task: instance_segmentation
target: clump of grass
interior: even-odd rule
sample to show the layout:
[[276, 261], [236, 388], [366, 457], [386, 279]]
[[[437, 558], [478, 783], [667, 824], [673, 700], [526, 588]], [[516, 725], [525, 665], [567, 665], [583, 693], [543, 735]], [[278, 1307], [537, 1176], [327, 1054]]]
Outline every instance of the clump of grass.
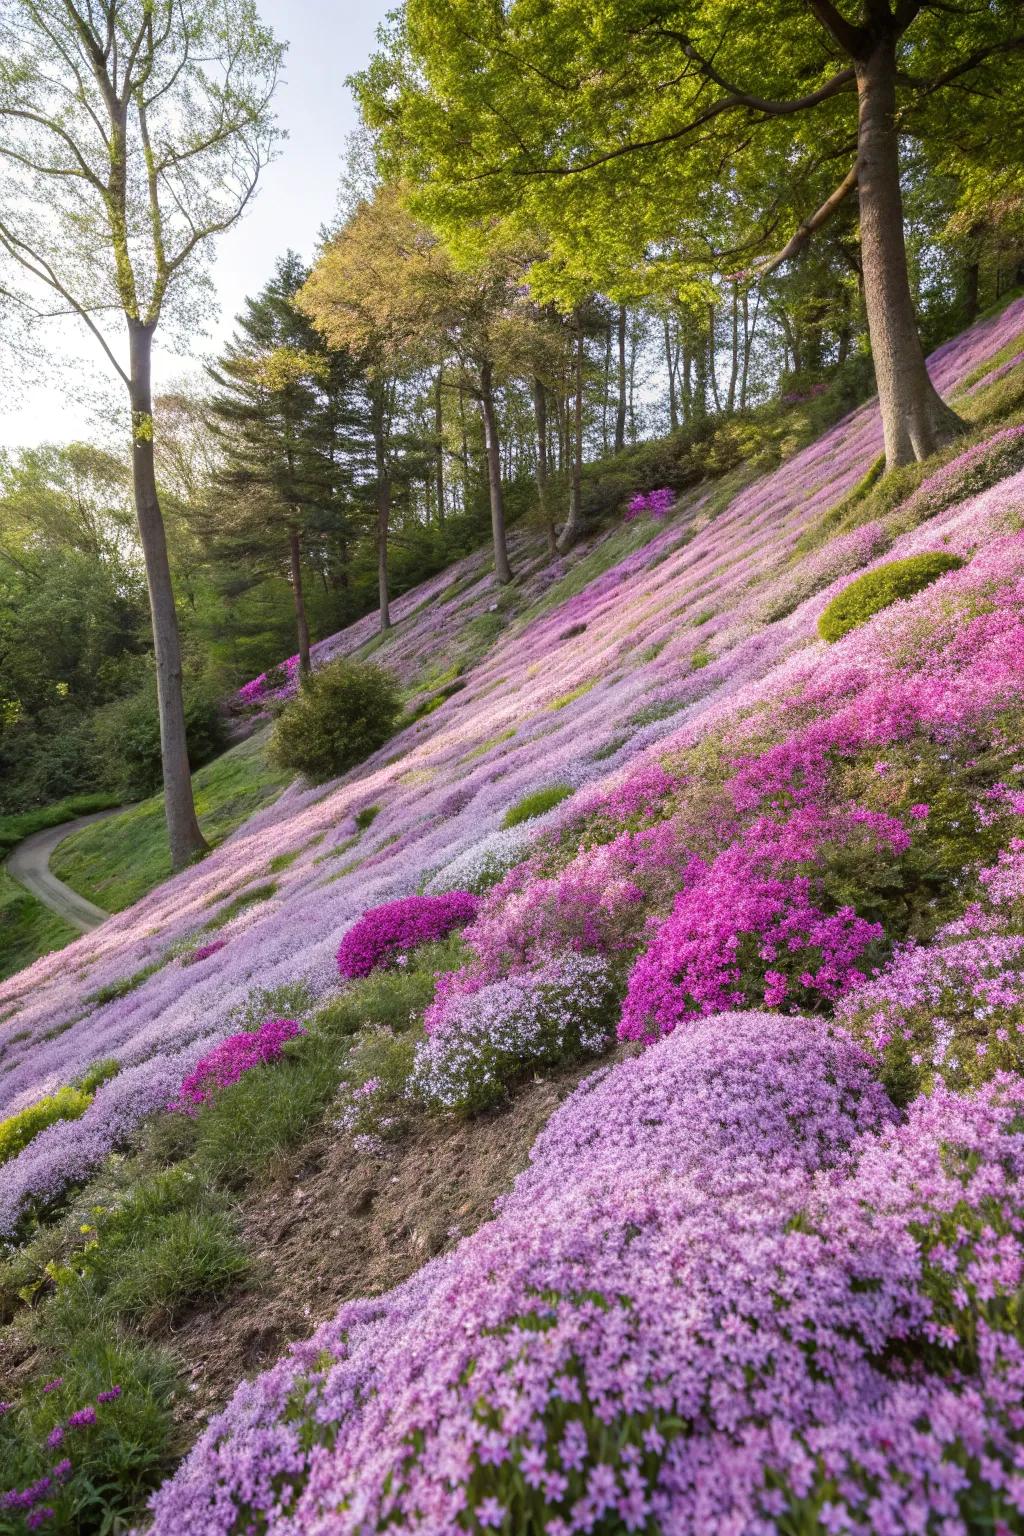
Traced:
[[277, 881], [271, 881], [241, 893], [204, 926], [204, 931], [214, 931], [225, 925], [241, 912], [253, 905], [269, 899], [276, 893], [278, 886]]
[[593, 678], [583, 683], [552, 700], [547, 706], [548, 710], [553, 712], [564, 708], [583, 696], [596, 686], [597, 679]]
[[574, 791], [571, 785], [563, 783], [545, 787], [526, 796], [506, 811], [501, 825], [505, 828], [510, 828], [543, 814], [570, 796]]
[[88, 996], [86, 1002], [96, 1005], [102, 1005], [121, 998], [140, 986], [161, 967], [163, 961], [159, 959], [129, 976], [104, 986]]
[[378, 803], [363, 808], [355, 814], [354, 821], [357, 828], [361, 832], [369, 828], [380, 813], [382, 808]]
[[694, 670], [700, 670], [709, 665], [712, 659], [710, 651], [704, 647], [700, 647], [691, 655], [691, 668]]

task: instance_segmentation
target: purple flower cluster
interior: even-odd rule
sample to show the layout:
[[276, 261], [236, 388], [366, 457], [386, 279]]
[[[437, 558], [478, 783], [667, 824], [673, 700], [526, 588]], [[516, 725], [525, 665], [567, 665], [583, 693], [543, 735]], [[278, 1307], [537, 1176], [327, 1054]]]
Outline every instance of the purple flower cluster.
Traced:
[[646, 493], [639, 493], [633, 496], [629, 502], [624, 517], [626, 521], [632, 521], [646, 513], [656, 519], [666, 517], [678, 499], [677, 493], [669, 487], [663, 487]]
[[[42, 1504], [43, 1499], [57, 1493], [73, 1471], [73, 1464], [70, 1458], [65, 1457], [50, 1468], [49, 1472], [23, 1488], [13, 1488], [0, 1494], [0, 1510], [20, 1511], [25, 1514], [25, 1526], [32, 1531], [56, 1516], [54, 1507]], [[66, 1431], [91, 1429], [98, 1421], [96, 1410], [90, 1403], [72, 1412], [64, 1422], [53, 1427], [46, 1438], [47, 1447], [52, 1451], [63, 1443]], [[100, 1392], [95, 1400], [103, 1406], [114, 1401], [121, 1395], [121, 1387], [117, 1385], [108, 1390]], [[50, 1393], [62, 1386], [62, 1377], [43, 1386], [43, 1393]], [[13, 1402], [1, 1406], [8, 1411], [15, 1409]]]
[[478, 899], [467, 891], [456, 890], [437, 895], [415, 895], [371, 908], [345, 933], [337, 953], [338, 970], [342, 977], [353, 979], [367, 976], [376, 969], [394, 964], [400, 956], [424, 944], [440, 941], [472, 920], [477, 911]]
[[182, 1081], [176, 1097], [166, 1105], [170, 1111], [192, 1114], [216, 1092], [236, 1083], [242, 1075], [255, 1067], [277, 1061], [281, 1056], [285, 1042], [306, 1032], [294, 1020], [268, 1019], [257, 1030], [230, 1035], [200, 1060]]
[[498, 1218], [386, 1297], [352, 1303], [260, 1380], [243, 1385], [154, 1503], [155, 1536], [184, 1536], [201, 1516], [212, 1536], [226, 1536], [263, 1521], [280, 1536], [329, 1527], [340, 1535], [373, 1529], [542, 1531], [706, 1532], [711, 1536], [818, 1529], [858, 1536], [1019, 1528], [1024, 1511], [1021, 1453], [1024, 1349], [1016, 1335], [1012, 1300], [1024, 1278], [1024, 1083], [1003, 1078], [969, 1100], [939, 1090], [898, 1125], [860, 1050], [819, 1023], [746, 1013], [704, 1021], [586, 1083], [553, 1117]]

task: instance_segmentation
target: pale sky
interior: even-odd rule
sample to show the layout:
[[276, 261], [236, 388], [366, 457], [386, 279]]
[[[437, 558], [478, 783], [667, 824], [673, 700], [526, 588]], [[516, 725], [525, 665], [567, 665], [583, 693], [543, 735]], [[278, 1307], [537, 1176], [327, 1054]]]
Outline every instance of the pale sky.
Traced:
[[[319, 228], [333, 217], [345, 138], [358, 123], [353, 102], [343, 80], [365, 63], [374, 46], [376, 29], [395, 0], [258, 0], [261, 15], [289, 45], [284, 80], [275, 99], [279, 122], [289, 132], [278, 159], [265, 171], [255, 203], [241, 224], [218, 242], [214, 272], [220, 312], [211, 336], [197, 340], [195, 368], [232, 329], [232, 322], [246, 295], [257, 292], [271, 274], [275, 258], [291, 247], [308, 259], [313, 253]], [[0, 449], [97, 435], [97, 419], [60, 389], [58, 367], [49, 385], [11, 381], [0, 399]], [[156, 386], [187, 371], [189, 363], [181, 357], [157, 355], [153, 372]], [[97, 350], [94, 355], [75, 333], [75, 351], [101, 373], [105, 365]]]

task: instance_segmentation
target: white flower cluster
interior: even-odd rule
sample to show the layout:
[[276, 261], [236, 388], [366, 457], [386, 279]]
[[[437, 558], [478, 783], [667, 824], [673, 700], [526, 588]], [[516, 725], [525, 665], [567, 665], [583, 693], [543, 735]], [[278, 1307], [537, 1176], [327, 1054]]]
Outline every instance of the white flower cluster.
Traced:
[[537, 835], [538, 817], [533, 822], [495, 831], [476, 842], [450, 862], [434, 873], [424, 887], [426, 894], [436, 895], [455, 890], [467, 890], [478, 895], [496, 883], [514, 866], [526, 858]]
[[613, 992], [607, 963], [599, 957], [571, 955], [536, 972], [513, 976], [451, 999], [442, 1022], [417, 1046], [409, 1092], [431, 1107], [449, 1110], [476, 1110], [501, 1099], [516, 1076], [528, 1067], [554, 1064], [605, 1050], [612, 1035]]

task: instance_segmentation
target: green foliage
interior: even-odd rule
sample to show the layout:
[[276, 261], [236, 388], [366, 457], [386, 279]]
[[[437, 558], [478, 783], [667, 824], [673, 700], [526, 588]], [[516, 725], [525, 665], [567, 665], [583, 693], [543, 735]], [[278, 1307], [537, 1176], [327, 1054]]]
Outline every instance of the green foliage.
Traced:
[[323, 782], [361, 763], [391, 736], [402, 705], [397, 681], [386, 671], [367, 663], [341, 660], [328, 664], [304, 681], [297, 695], [284, 709], [275, 724], [271, 746], [271, 761], [280, 768], [302, 774], [315, 783]]
[[52, 912], [0, 868], [0, 979], [12, 975], [44, 954], [62, 948], [78, 936], [78, 931]]
[[62, 1088], [0, 1122], [0, 1164], [13, 1159], [41, 1131], [58, 1120], [79, 1118], [92, 1102], [92, 1092], [70, 1086]]
[[276, 881], [270, 881], [240, 893], [235, 897], [205, 925], [205, 930], [214, 931], [225, 925], [241, 912], [253, 905], [269, 899], [275, 894], [278, 888]]
[[355, 814], [354, 819], [356, 827], [362, 832], [368, 828], [383, 808], [379, 805], [373, 805], [363, 808]]
[[567, 784], [556, 784], [538, 790], [526, 796], [506, 811], [501, 824], [507, 829], [543, 814], [570, 796], [574, 791], [572, 786]]
[[88, 996], [87, 1001], [92, 1004], [102, 1005], [121, 998], [137, 988], [159, 969], [162, 962], [157, 961], [128, 976], [108, 984]]
[[[162, 794], [116, 816], [82, 829], [58, 845], [50, 864], [56, 875], [107, 911], [122, 911], [170, 875], [170, 860]], [[193, 775], [193, 790], [197, 810], [206, 839], [215, 846], [252, 814], [275, 799], [290, 777], [267, 764], [267, 732], [262, 732], [226, 752]]]
[[[112, 789], [127, 799], [152, 795], [161, 783], [160, 727], [155, 687], [151, 684], [131, 695], [107, 705], [95, 715], [93, 724], [101, 773]], [[222, 750], [225, 742], [223, 721], [215, 701], [207, 694], [194, 688], [185, 692], [186, 735], [190, 762], [194, 768], [201, 766]]]
[[106, 1082], [113, 1078], [120, 1071], [120, 1063], [114, 1058], [106, 1058], [95, 1063], [91, 1066], [78, 1078], [73, 1086], [90, 1095], [95, 1094], [96, 1090]]
[[958, 556], [941, 552], [929, 552], [891, 562], [867, 572], [849, 585], [828, 604], [819, 619], [818, 630], [823, 639], [831, 643], [865, 622], [875, 614], [897, 601], [912, 596], [949, 571], [960, 568], [964, 563]]

